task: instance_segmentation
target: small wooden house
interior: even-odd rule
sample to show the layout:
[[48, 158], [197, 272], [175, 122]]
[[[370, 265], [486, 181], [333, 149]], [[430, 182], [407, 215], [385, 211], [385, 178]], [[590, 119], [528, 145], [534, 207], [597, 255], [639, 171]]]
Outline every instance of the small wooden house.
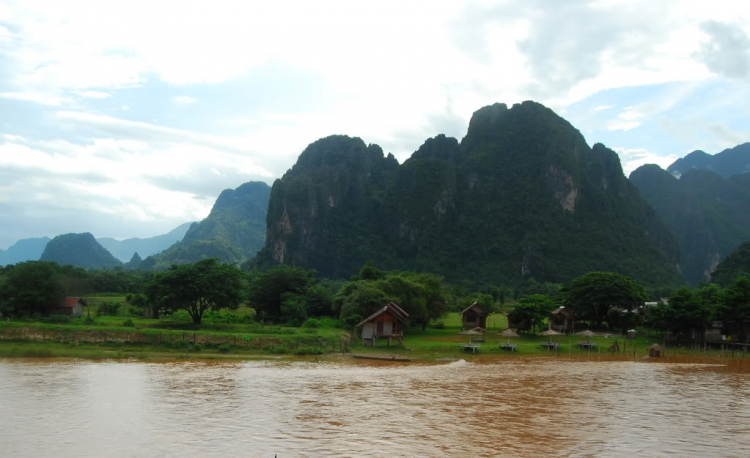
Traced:
[[463, 330], [473, 329], [477, 327], [484, 329], [486, 329], [486, 321], [489, 314], [486, 312], [478, 302], [474, 302], [461, 312], [462, 316]]
[[356, 328], [361, 328], [362, 345], [368, 345], [375, 346], [375, 342], [379, 338], [387, 339], [389, 347], [393, 339], [397, 339], [400, 345], [402, 343], [404, 327], [408, 326], [407, 318], [409, 315], [395, 303], [390, 302], [357, 325]]
[[649, 347], [648, 348], [649, 357], [661, 357], [664, 352], [664, 348], [658, 344], [654, 344]]
[[66, 315], [74, 317], [79, 317], [83, 315], [83, 309], [86, 304], [86, 299], [79, 297], [66, 297], [63, 301], [56, 305], [47, 308], [47, 314], [52, 315]]
[[575, 319], [575, 314], [571, 309], [561, 306], [551, 312], [551, 315], [549, 321], [549, 329], [561, 332], [570, 332], [574, 331]]

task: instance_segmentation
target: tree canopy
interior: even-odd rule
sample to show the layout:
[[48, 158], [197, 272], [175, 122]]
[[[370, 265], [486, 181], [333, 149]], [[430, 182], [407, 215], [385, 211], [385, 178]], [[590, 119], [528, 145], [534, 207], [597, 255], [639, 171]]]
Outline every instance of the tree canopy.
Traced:
[[563, 285], [560, 291], [563, 305], [574, 310], [578, 319], [589, 320], [600, 326], [605, 320], [611, 325], [608, 320], [608, 312], [612, 306], [622, 310], [630, 311], [644, 303], [646, 296], [643, 287], [630, 278], [613, 272], [591, 272], [578, 277]]
[[174, 265], [167, 271], [156, 275], [152, 282], [146, 289], [146, 294], [150, 303], [163, 310], [172, 311], [180, 309], [186, 310], [191, 316], [194, 323], [200, 324], [205, 310], [222, 308], [237, 309], [242, 299], [244, 290], [242, 270], [229, 264], [221, 264], [218, 259], [210, 258], [192, 264]]

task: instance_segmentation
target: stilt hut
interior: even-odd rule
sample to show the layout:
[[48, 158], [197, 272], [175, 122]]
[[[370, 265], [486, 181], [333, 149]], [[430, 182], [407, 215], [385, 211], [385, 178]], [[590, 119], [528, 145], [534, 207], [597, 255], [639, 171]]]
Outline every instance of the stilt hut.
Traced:
[[409, 315], [395, 303], [390, 302], [357, 325], [356, 328], [361, 328], [361, 332], [362, 344], [374, 346], [377, 339], [382, 338], [387, 339], [389, 347], [393, 339], [397, 339], [399, 344], [402, 344], [403, 334], [404, 327], [408, 326], [407, 318]]
[[551, 312], [549, 323], [549, 329], [561, 332], [570, 332], [574, 331], [575, 317], [574, 313], [571, 309], [561, 306]]
[[55, 314], [72, 316], [73, 317], [82, 317], [84, 308], [86, 305], [86, 299], [79, 297], [67, 297], [59, 303], [47, 308], [47, 314], [51, 315]]
[[478, 302], [474, 302], [461, 312], [462, 316], [463, 328], [465, 330], [477, 328], [486, 329], [486, 321], [489, 314], [488, 314]]
[[664, 352], [664, 348], [660, 345], [658, 344], [654, 344], [649, 347], [648, 348], [649, 357], [661, 357]]

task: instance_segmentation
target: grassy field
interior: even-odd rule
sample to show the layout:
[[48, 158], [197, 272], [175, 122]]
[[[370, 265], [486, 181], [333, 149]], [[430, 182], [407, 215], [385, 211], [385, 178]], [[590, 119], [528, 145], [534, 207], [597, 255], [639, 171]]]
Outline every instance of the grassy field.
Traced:
[[[560, 343], [559, 352], [549, 351], [540, 344], [550, 339], [525, 332], [518, 338], [508, 339], [495, 335], [507, 326], [505, 317], [499, 314], [489, 317], [487, 333], [478, 353], [462, 352], [459, 344], [469, 341], [469, 337], [460, 335], [461, 322], [459, 313], [450, 313], [441, 320], [443, 326], [433, 323], [422, 330], [421, 326], [413, 326], [406, 329], [403, 345], [387, 347], [385, 340], [378, 341], [376, 347], [363, 347], [356, 338], [348, 345], [350, 332], [333, 326], [335, 320], [323, 320], [323, 327], [307, 328], [235, 323], [204, 323], [198, 327], [189, 321], [100, 316], [94, 324], [85, 324], [85, 318], [76, 319], [66, 324], [54, 324], [35, 322], [0, 322], [0, 357], [30, 357], [51, 356], [55, 357], [167, 359], [184, 358], [251, 358], [290, 355], [315, 355], [345, 352], [350, 353], [396, 355], [425, 360], [434, 360], [448, 358], [478, 358], [525, 355], [577, 355], [606, 354], [609, 347], [616, 339], [620, 345], [619, 355], [640, 358], [647, 356], [647, 347], [656, 341], [656, 337], [643, 330], [635, 341], [626, 341], [622, 335], [588, 338], [598, 346], [591, 350], [579, 350], [577, 343], [587, 338], [576, 336], [553, 337], [552, 340]], [[715, 349], [705, 354], [684, 348], [669, 348], [670, 355], [720, 356], [721, 352]], [[518, 352], [503, 351], [499, 344], [506, 342], [518, 344]], [[123, 325], [132, 319], [133, 327]]]

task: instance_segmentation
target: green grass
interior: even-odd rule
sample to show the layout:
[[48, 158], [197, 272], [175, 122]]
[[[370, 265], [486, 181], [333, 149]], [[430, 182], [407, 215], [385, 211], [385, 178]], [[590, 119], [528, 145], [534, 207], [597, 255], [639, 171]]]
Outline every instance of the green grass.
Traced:
[[[488, 318], [488, 328], [479, 354], [462, 353], [459, 344], [469, 341], [469, 337], [457, 334], [461, 331], [461, 319], [459, 313], [451, 313], [442, 318], [444, 328], [413, 326], [406, 329], [403, 347], [397, 346], [385, 347], [385, 340], [379, 340], [376, 347], [362, 347], [356, 338], [354, 344], [346, 347], [341, 344], [348, 331], [333, 327], [305, 328], [229, 323], [205, 323], [198, 328], [189, 323], [138, 318], [132, 318], [136, 328], [123, 326], [124, 317], [98, 317], [94, 325], [84, 325], [82, 319], [72, 320], [70, 324], [54, 324], [34, 322], [0, 322], [0, 357], [79, 357], [96, 359], [111, 358], [152, 358], [180, 359], [187, 358], [216, 359], [235, 358], [242, 359], [300, 354], [337, 353], [342, 350], [358, 353], [391, 354], [426, 360], [526, 355], [556, 355], [541, 346], [548, 338], [525, 333], [509, 342], [518, 344], [518, 352], [508, 352], [499, 348], [500, 343], [509, 340], [495, 335], [507, 326], [505, 317], [499, 313]], [[620, 356], [633, 355], [634, 344], [637, 358], [645, 357], [648, 346], [656, 342], [656, 337], [642, 330], [635, 341], [626, 341], [625, 336], [595, 337], [588, 340], [598, 343], [598, 348], [591, 351], [578, 349], [577, 342], [586, 339], [578, 336], [553, 337], [560, 345], [559, 355], [607, 354], [608, 347], [618, 338], [621, 350]], [[684, 348], [676, 350], [677, 355], [720, 356], [720, 350], [697, 354]], [[336, 320], [324, 321], [332, 327]], [[675, 350], [670, 348], [670, 356]]]

